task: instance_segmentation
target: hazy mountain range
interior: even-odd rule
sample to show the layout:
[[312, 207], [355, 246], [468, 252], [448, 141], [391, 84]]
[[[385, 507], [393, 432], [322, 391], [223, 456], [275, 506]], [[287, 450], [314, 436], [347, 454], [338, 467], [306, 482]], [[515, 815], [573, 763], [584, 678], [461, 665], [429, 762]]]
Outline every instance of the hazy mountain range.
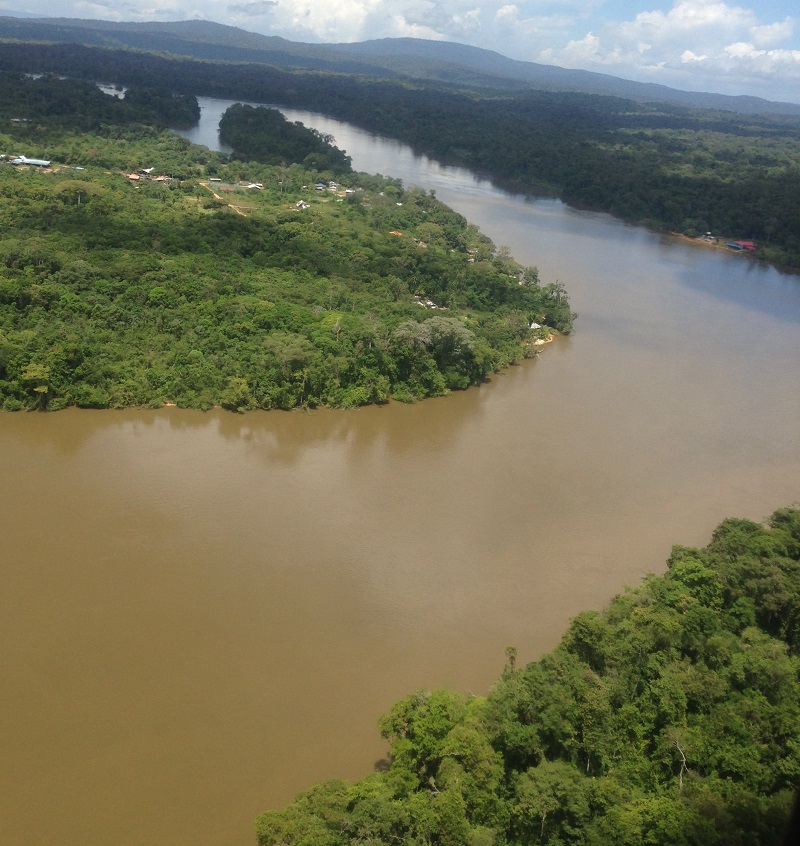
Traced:
[[393, 38], [343, 44], [315, 44], [294, 42], [275, 36], [266, 36], [208, 21], [124, 23], [66, 18], [35, 18], [21, 15], [0, 17], [0, 40], [72, 43], [118, 49], [133, 49], [208, 60], [236, 62], [257, 62], [287, 69], [314, 69], [367, 76], [373, 78], [412, 79], [474, 89], [571, 91], [622, 97], [642, 102], [668, 102], [686, 106], [728, 110], [743, 113], [800, 115], [800, 104], [774, 102], [755, 97], [681, 91], [657, 84], [633, 82], [609, 75], [514, 60], [492, 51], [456, 43], [408, 38]]

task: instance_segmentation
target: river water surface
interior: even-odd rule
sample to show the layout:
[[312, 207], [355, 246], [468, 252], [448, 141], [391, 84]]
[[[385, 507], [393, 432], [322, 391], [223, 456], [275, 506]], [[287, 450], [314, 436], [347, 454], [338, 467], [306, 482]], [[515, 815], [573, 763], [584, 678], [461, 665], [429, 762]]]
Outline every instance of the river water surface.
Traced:
[[[743, 257], [703, 249], [549, 201], [531, 202], [339, 122], [293, 112], [289, 115], [333, 134], [359, 170], [389, 174], [431, 189], [526, 264], [537, 264], [543, 282], [564, 282], [579, 316], [574, 337], [556, 340], [538, 359], [511, 369], [478, 389], [414, 405], [306, 413], [202, 413], [177, 410], [0, 415], [0, 513], [3, 521], [0, 640], [3, 692], [0, 702], [0, 816], [5, 844], [74, 846], [244, 846], [253, 842], [252, 819], [320, 779], [362, 777], [387, 753], [375, 723], [392, 702], [417, 688], [447, 685], [483, 695], [503, 667], [505, 646], [514, 645], [525, 662], [555, 645], [571, 617], [663, 566], [672, 543], [703, 544], [720, 518], [736, 515], [758, 520], [800, 496], [800, 280]], [[206, 101], [196, 140], [214, 146], [217, 101]]]

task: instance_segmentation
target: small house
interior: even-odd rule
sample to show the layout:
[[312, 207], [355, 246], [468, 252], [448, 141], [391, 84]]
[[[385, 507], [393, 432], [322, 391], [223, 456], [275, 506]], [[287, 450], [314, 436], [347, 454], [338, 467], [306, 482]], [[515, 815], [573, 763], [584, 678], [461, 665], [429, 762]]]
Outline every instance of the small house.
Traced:
[[51, 163], [49, 160], [27, 158], [27, 157], [23, 155], [12, 159], [12, 164], [17, 165], [28, 165], [38, 167], [49, 167]]

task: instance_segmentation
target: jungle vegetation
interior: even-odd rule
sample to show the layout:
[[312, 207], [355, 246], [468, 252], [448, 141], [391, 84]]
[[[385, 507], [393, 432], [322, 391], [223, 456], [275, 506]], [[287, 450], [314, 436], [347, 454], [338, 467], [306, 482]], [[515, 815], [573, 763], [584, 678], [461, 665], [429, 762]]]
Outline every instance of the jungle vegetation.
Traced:
[[498, 88], [473, 90], [440, 82], [289, 70], [254, 62], [214, 62], [73, 45], [0, 43], [0, 69], [63, 73], [88, 79], [102, 79], [158, 88], [168, 78], [175, 91], [313, 109], [410, 144], [416, 150], [494, 178], [501, 185], [537, 195], [556, 196], [577, 207], [609, 212], [621, 218], [653, 228], [697, 235], [709, 231], [722, 236], [756, 241], [761, 258], [800, 268], [800, 117], [787, 115], [754, 115], [588, 94]]
[[705, 549], [674, 547], [664, 575], [651, 576], [613, 600], [605, 611], [580, 613], [553, 652], [524, 667], [516, 667], [516, 650], [508, 647], [506, 668], [487, 697], [465, 696], [447, 689], [411, 693], [381, 718], [379, 728], [390, 745], [389, 766], [353, 784], [333, 781], [316, 785], [284, 809], [265, 812], [255, 824], [259, 846], [343, 846], [347, 844], [443, 846], [774, 846], [781, 844], [800, 780], [800, 508], [776, 510], [765, 526], [745, 519], [724, 520]]
[[[560, 283], [540, 284], [536, 268], [524, 268], [432, 195], [385, 177], [351, 173], [339, 185], [336, 172], [315, 170], [308, 159], [276, 165], [236, 160], [193, 145], [155, 121], [153, 97], [128, 91], [122, 100], [101, 93], [95, 87], [51, 78], [12, 77], [0, 83], [0, 236], [0, 407], [9, 410], [37, 408], [156, 406], [167, 403], [202, 409], [217, 405], [236, 410], [359, 405], [395, 399], [410, 401], [478, 384], [494, 371], [535, 353], [534, 342], [549, 331], [570, 332], [574, 315]], [[259, 121], [259, 136], [285, 140], [287, 121], [245, 115]], [[48, 171], [10, 163], [18, 154], [55, 163]], [[291, 136], [304, 135], [311, 149], [322, 141], [317, 133], [293, 125]], [[159, 108], [187, 109], [185, 100], [158, 97]], [[347, 159], [323, 141], [336, 171]]]

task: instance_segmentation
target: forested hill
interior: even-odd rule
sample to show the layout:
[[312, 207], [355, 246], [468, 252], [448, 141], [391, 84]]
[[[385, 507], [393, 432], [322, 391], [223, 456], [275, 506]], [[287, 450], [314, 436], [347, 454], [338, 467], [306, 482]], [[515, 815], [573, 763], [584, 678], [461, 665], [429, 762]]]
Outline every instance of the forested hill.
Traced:
[[667, 104], [649, 105], [614, 97], [541, 91], [467, 91], [462, 88], [409, 81], [374, 80], [355, 75], [292, 72], [257, 62], [239, 63], [200, 61], [72, 45], [0, 43], [0, 69], [59, 74], [158, 89], [167, 78], [175, 92], [274, 103], [319, 111], [382, 135], [404, 141], [420, 152], [490, 177], [504, 187], [541, 196], [556, 196], [575, 207], [609, 212], [625, 220], [658, 229], [695, 236], [710, 232], [724, 241], [738, 239], [755, 242], [757, 257], [800, 269], [800, 118], [780, 115], [758, 116], [694, 109]]
[[390, 744], [390, 767], [351, 785], [336, 780], [315, 786], [285, 809], [265, 812], [255, 823], [259, 846], [345, 846], [352, 843], [466, 846], [780, 846], [800, 779], [800, 510], [795, 507], [778, 510], [765, 526], [738, 518], [723, 522], [705, 549], [674, 547], [665, 576], [652, 577], [616, 598], [605, 612], [583, 612], [572, 623], [558, 648], [538, 661], [518, 669], [512, 647], [502, 675], [487, 698], [467, 697], [449, 690], [419, 691], [398, 702], [380, 721], [380, 730]]
[[[478, 384], [497, 369], [531, 355], [550, 330], [570, 332], [573, 317], [564, 288], [554, 283], [540, 285], [535, 268], [523, 268], [461, 217], [423, 190], [405, 190], [397, 180], [350, 172], [348, 158], [317, 133], [287, 123], [275, 110], [238, 109], [240, 142], [255, 134], [271, 161], [272, 150], [282, 150], [280, 163], [242, 162], [194, 145], [158, 124], [157, 114], [197, 109], [195, 99], [133, 89], [121, 100], [101, 93], [94, 84], [7, 75], [0, 79], [0, 406], [5, 409], [181, 405], [200, 409], [218, 405], [233, 409], [351, 406], [396, 399], [410, 401]], [[18, 157], [53, 162], [45, 169]]]
[[625, 80], [610, 75], [515, 60], [489, 50], [455, 43], [411, 38], [391, 38], [344, 44], [318, 44], [294, 42], [275, 36], [266, 36], [206, 20], [191, 20], [176, 22], [119, 22], [63, 18], [37, 19], [0, 16], [0, 38], [27, 41], [78, 44], [133, 49], [213, 61], [254, 62], [281, 67], [361, 75], [372, 79], [407, 78], [469, 88], [579, 92], [623, 97], [640, 102], [664, 102], [683, 106], [719, 109], [749, 114], [779, 114], [800, 115], [800, 104], [770, 102], [758, 97], [682, 91], [662, 85]]

